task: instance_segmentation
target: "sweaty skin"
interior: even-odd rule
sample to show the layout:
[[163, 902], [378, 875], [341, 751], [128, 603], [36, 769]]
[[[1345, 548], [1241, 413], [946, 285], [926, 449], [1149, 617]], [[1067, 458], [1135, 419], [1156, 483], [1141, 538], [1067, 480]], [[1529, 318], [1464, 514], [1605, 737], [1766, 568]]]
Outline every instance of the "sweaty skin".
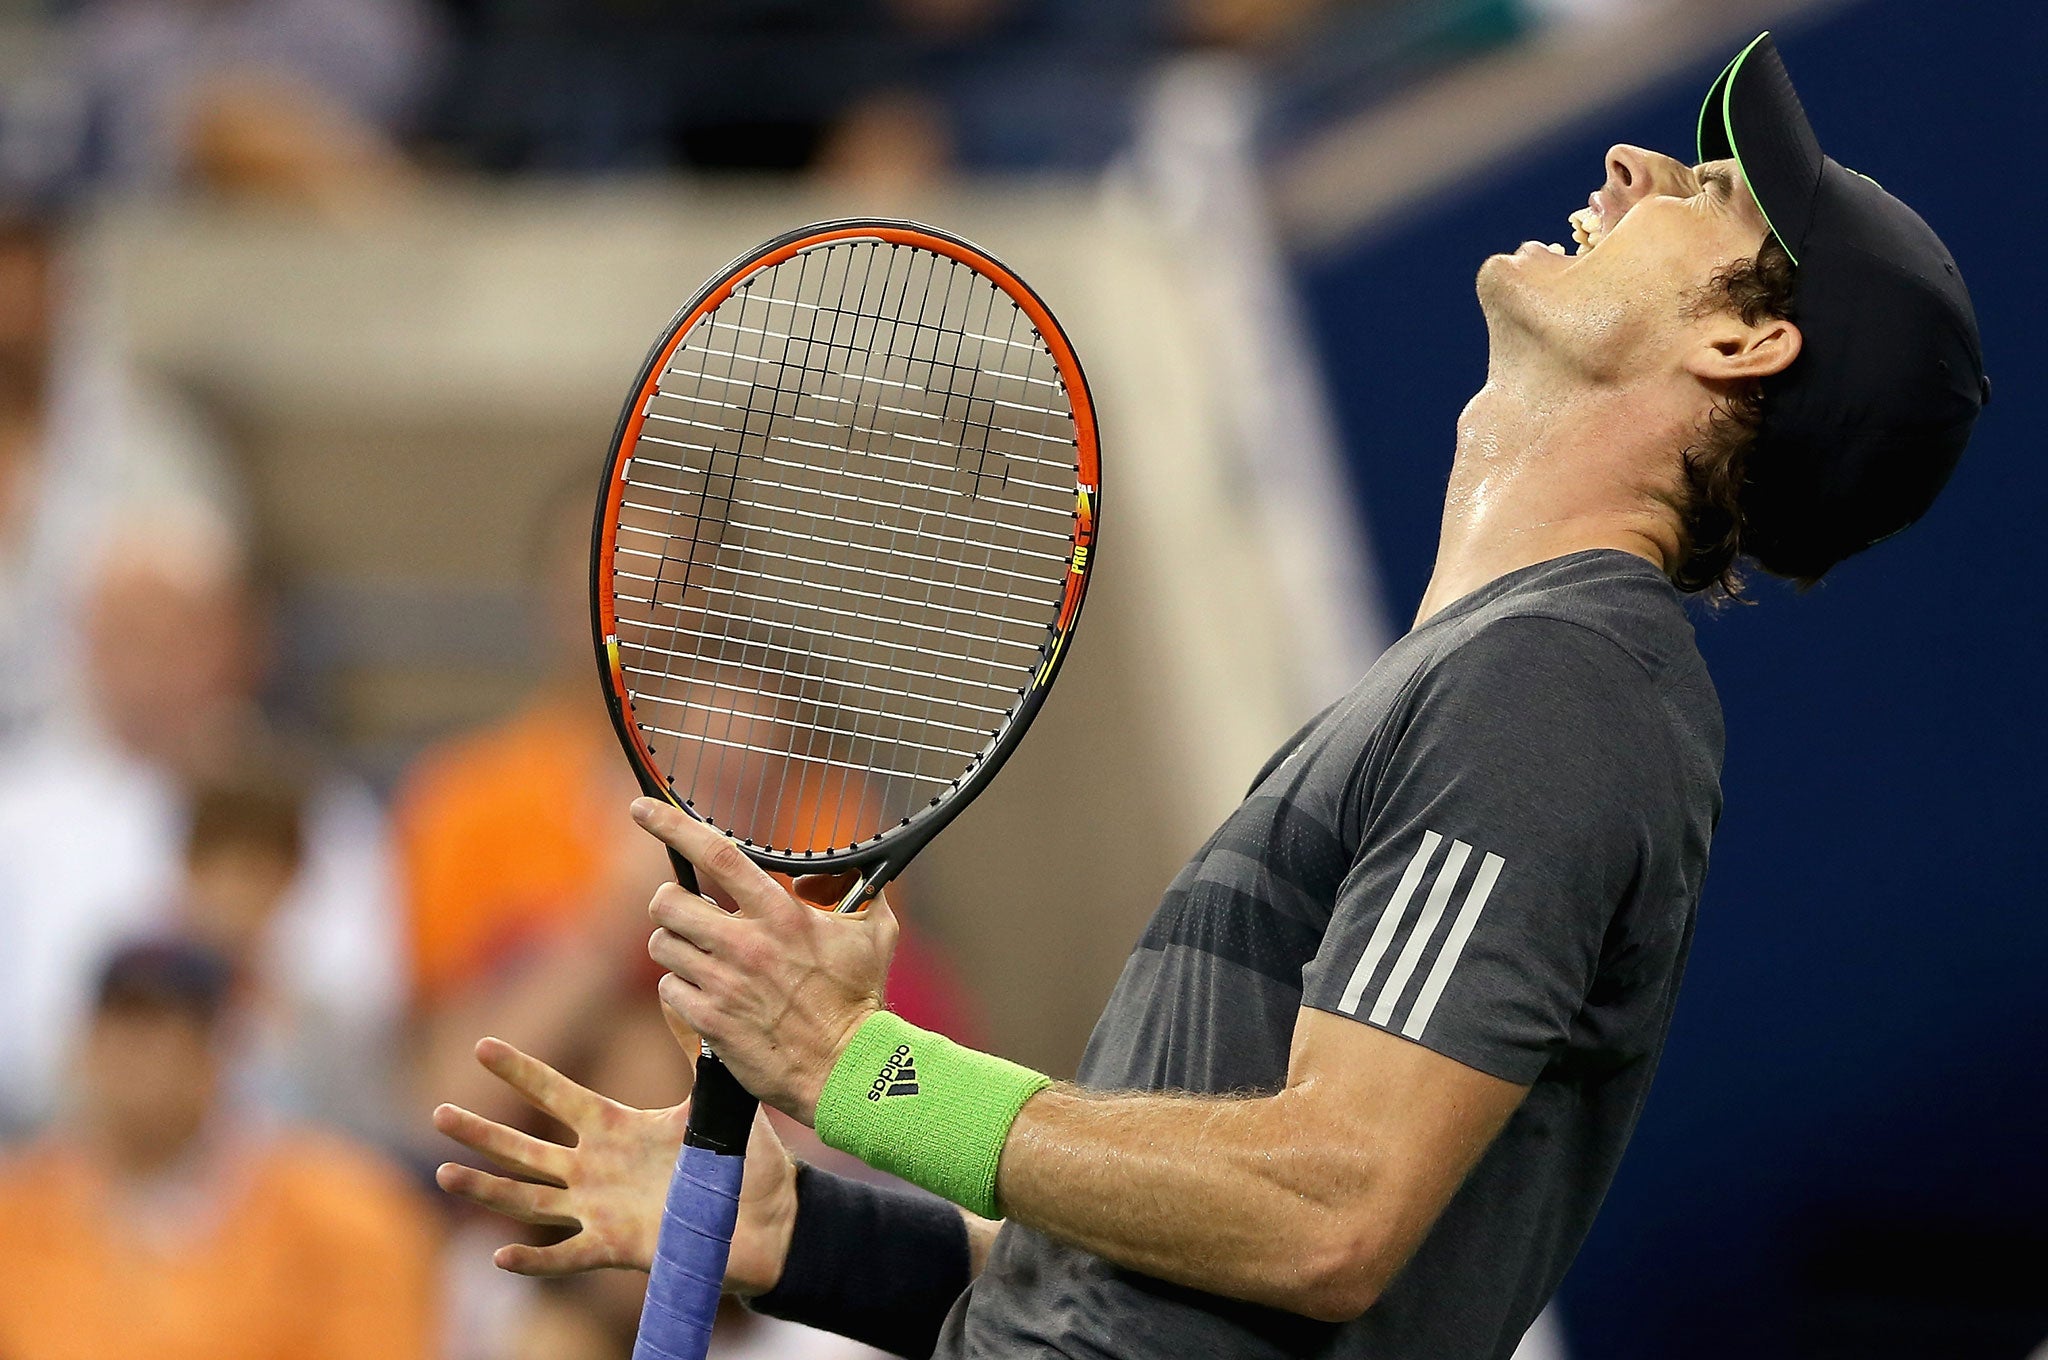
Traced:
[[1588, 202], [1599, 222], [1598, 245], [1576, 257], [1558, 255], [1533, 241], [1483, 263], [1476, 286], [1490, 334], [1487, 381], [1461, 413], [1435, 568], [1416, 622], [1510, 571], [1584, 548], [1618, 548], [1667, 568], [1678, 551], [1682, 453], [1735, 385], [1783, 370], [1798, 356], [1801, 335], [1791, 321], [1772, 319], [1753, 324], [1695, 302], [1714, 274], [1756, 254], [1769, 228], [1733, 160], [1694, 166], [1621, 143], [1607, 152], [1605, 181]]
[[[1296, 1019], [1286, 1086], [1274, 1095], [1237, 1098], [1095, 1093], [1055, 1084], [1026, 1103], [1002, 1152], [997, 1192], [1007, 1215], [1114, 1262], [1168, 1280], [1329, 1320], [1355, 1317], [1377, 1300], [1527, 1091], [1403, 1039], [1339, 1016], [1303, 1009]], [[1461, 415], [1436, 564], [1419, 619], [1516, 569], [1589, 548], [1620, 548], [1668, 569], [1679, 549], [1683, 453], [1732, 389], [1785, 368], [1799, 353], [1799, 331], [1784, 319], [1752, 323], [1697, 303], [1714, 274], [1755, 254], [1768, 228], [1732, 161], [1697, 167], [1621, 144], [1606, 154], [1606, 179], [1573, 224], [1591, 247], [1572, 257], [1535, 242], [1485, 261], [1477, 285], [1491, 340], [1487, 381]], [[859, 917], [824, 914], [784, 891], [721, 835], [665, 805], [641, 799], [632, 815], [737, 905], [734, 913], [672, 885], [654, 895], [650, 955], [667, 970], [660, 999], [690, 1034], [703, 1034], [743, 1083], [792, 1117], [810, 1123], [825, 1079], [854, 1030], [878, 1007], [897, 928], [885, 902]], [[586, 1222], [575, 1206], [640, 1218], [605, 1264], [644, 1264], [661, 1205], [658, 1187], [626, 1193], [624, 1176], [582, 1193], [578, 1165], [513, 1144], [444, 1106], [437, 1124], [517, 1171], [564, 1183], [560, 1195], [443, 1170], [447, 1187], [515, 1216]], [[742, 1292], [778, 1276], [795, 1202], [785, 1156], [750, 1157], [741, 1228], [750, 1265], [727, 1277]], [[657, 1144], [680, 1127], [674, 1110], [579, 1127], [578, 1154]], [[994, 1225], [969, 1220], [978, 1270]], [[831, 886], [798, 886], [805, 899], [832, 900]]]

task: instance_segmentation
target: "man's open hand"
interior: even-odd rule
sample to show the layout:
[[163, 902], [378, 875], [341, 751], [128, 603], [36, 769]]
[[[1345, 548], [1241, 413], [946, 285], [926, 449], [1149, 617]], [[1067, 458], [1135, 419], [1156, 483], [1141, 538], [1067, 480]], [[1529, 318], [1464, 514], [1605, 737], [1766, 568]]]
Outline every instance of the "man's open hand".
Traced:
[[[737, 909], [730, 911], [671, 882], [656, 891], [648, 910], [657, 926], [648, 954], [669, 973], [659, 985], [664, 1004], [703, 1037], [743, 1085], [765, 1102], [810, 1126], [827, 1076], [860, 1024], [882, 1007], [882, 991], [899, 931], [894, 916], [880, 897], [859, 915], [826, 912], [792, 894], [748, 859], [737, 843], [672, 806], [642, 797], [632, 805], [635, 821], [694, 864], [701, 886], [723, 892]], [[822, 898], [827, 885], [842, 893], [852, 886], [849, 880], [805, 879], [799, 889]]]
[[[435, 1177], [441, 1189], [522, 1222], [578, 1229], [570, 1237], [546, 1247], [515, 1243], [498, 1248], [493, 1262], [506, 1271], [535, 1276], [567, 1275], [607, 1267], [650, 1269], [665, 1199], [687, 1121], [688, 1103], [655, 1111], [622, 1105], [576, 1084], [546, 1064], [495, 1038], [484, 1038], [476, 1046], [478, 1061], [537, 1108], [566, 1125], [576, 1137], [574, 1147], [541, 1140], [446, 1103], [433, 1111], [435, 1129], [516, 1174], [518, 1180], [450, 1162], [440, 1166]], [[763, 1116], [757, 1116], [749, 1141], [739, 1215], [724, 1283], [727, 1291], [750, 1295], [770, 1290], [780, 1277], [796, 1215], [795, 1166]], [[695, 1036], [687, 1036], [687, 1048], [694, 1053]]]

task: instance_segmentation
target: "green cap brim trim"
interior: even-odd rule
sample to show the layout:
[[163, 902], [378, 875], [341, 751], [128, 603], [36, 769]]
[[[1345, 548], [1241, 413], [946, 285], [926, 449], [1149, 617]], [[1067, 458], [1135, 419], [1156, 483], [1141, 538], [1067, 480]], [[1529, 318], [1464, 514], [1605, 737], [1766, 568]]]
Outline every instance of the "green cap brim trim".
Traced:
[[1724, 90], [1734, 68], [1748, 49], [1730, 60], [1711, 84], [1707, 96], [1703, 101], [1696, 125], [1695, 149], [1696, 161], [1704, 164], [1709, 158], [1705, 143], [1708, 131], [1710, 117], [1718, 112], [1716, 93]]
[[1777, 229], [1743, 162], [1740, 145], [1735, 135], [1732, 120], [1732, 96], [1741, 68], [1753, 50], [1771, 36], [1767, 29], [1736, 55], [1710, 90], [1707, 101], [1703, 104], [1696, 136], [1696, 153], [1702, 161], [1706, 160], [1704, 142], [1709, 117], [1715, 112], [1713, 90], [1720, 90], [1719, 114], [1723, 131], [1732, 155], [1770, 231], [1796, 267], [1800, 263], [1789, 244]]

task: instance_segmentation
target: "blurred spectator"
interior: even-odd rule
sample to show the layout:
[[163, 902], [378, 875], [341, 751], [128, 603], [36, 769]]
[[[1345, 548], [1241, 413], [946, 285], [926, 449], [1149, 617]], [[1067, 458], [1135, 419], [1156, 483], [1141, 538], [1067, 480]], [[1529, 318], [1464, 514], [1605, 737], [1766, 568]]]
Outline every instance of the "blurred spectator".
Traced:
[[455, 156], [490, 169], [587, 173], [662, 169], [817, 171], [839, 188], [900, 196], [947, 171], [1094, 170], [1129, 143], [1137, 104], [1161, 62], [1187, 49], [1240, 49], [1328, 91], [1317, 103], [1338, 103], [1347, 84], [1384, 90], [1410, 68], [1423, 69], [1512, 36], [1523, 3], [1620, 5], [1634, 0], [843, 0], [726, 0], [682, 6], [644, 6], [624, 0], [445, 0], [455, 52], [430, 120], [430, 134]]
[[[1180, 0], [999, 0], [983, 5], [979, 23], [929, 35], [921, 86], [945, 110], [961, 165], [979, 171], [1096, 170], [1128, 144], [1136, 103], [1156, 66], [1189, 36]], [[924, 7], [898, 0], [903, 9]]]
[[[175, 899], [177, 928], [226, 956], [243, 982], [243, 1004], [235, 1032], [233, 1081], [244, 1103], [288, 1116], [342, 1122], [362, 1131], [384, 1132], [397, 1019], [392, 984], [394, 942], [387, 921], [348, 912], [311, 930], [307, 913], [288, 914], [294, 889], [305, 867], [307, 798], [282, 759], [201, 782], [192, 792], [183, 859], [183, 880]], [[381, 983], [381, 998], [366, 1007], [358, 989], [366, 982]], [[343, 896], [329, 906], [347, 906]]]
[[225, 959], [196, 945], [162, 940], [121, 947], [102, 969], [65, 1119], [45, 1140], [0, 1163], [0, 1352], [13, 1360], [203, 1360], [296, 1356], [314, 1360], [423, 1360], [434, 1351], [433, 1225], [426, 1209], [395, 1172], [337, 1138], [267, 1130], [222, 1099], [222, 1026], [232, 974]]
[[[1199, 44], [1238, 47], [1259, 47], [1294, 37], [1325, 11], [1335, 7], [1332, 0], [1178, 0], [1179, 22], [1186, 37]], [[1377, 0], [1383, 7], [1387, 0]]]
[[44, 140], [68, 137], [66, 154], [41, 153], [36, 160], [79, 184], [157, 191], [188, 184], [318, 206], [344, 205], [380, 195], [406, 175], [392, 135], [403, 127], [431, 70], [434, 47], [431, 15], [415, 0], [87, 0], [67, 22], [63, 106], [74, 112], [68, 129], [45, 119]]
[[[253, 702], [261, 652], [257, 616], [240, 549], [224, 525], [201, 515], [165, 515], [125, 522], [95, 571], [85, 608], [89, 717], [0, 753], [0, 936], [10, 946], [0, 953], [0, 1124], [32, 1125], [51, 1113], [61, 1056], [82, 1019], [93, 964], [117, 938], [170, 919], [190, 873], [207, 874], [208, 864], [186, 862], [194, 788], [237, 770], [282, 759]], [[313, 774], [302, 820], [302, 862], [270, 916], [255, 955], [267, 994], [295, 997], [306, 1013], [319, 1015], [329, 1041], [374, 1062], [400, 999], [390, 872], [381, 813], [365, 788], [341, 776]], [[339, 1069], [306, 1092], [321, 1111], [359, 1126], [377, 1119], [377, 1105]]]
[[151, 516], [216, 519], [232, 534], [239, 508], [218, 447], [188, 408], [114, 359], [100, 308], [78, 273], [54, 220], [0, 203], [0, 751], [51, 724], [80, 717], [81, 635], [78, 626], [92, 562], [113, 521], [146, 508]]
[[213, 783], [196, 791], [184, 850], [185, 878], [179, 902], [182, 931], [221, 953], [246, 978], [259, 955], [277, 908], [298, 873], [303, 857], [302, 800], [298, 790], [282, 777], [253, 777]]

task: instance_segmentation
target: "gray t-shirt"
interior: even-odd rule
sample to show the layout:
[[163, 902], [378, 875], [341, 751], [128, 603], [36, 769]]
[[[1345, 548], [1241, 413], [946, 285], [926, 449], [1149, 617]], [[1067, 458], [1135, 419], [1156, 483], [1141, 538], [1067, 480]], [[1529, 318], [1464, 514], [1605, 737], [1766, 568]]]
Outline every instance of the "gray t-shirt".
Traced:
[[1390, 648], [1353, 690], [1277, 752], [1245, 800], [1176, 878], [1126, 966], [1087, 1049], [1079, 1079], [1091, 1089], [1263, 1093], [1282, 1088], [1298, 1007], [1315, 1007], [1399, 1034], [1462, 1063], [1532, 1089], [1381, 1301], [1359, 1319], [1332, 1325], [1158, 1281], [1011, 1223], [1002, 1229], [987, 1268], [950, 1313], [935, 1353], [950, 1357], [1369, 1357], [1373, 1360], [1461, 1360], [1508, 1356], [1563, 1276], [1598, 1208], [1647, 1094], [1675, 1000], [1720, 804], [1721, 712], [1678, 594], [1647, 561], [1606, 549], [1571, 555], [1511, 573], [1442, 611]]

